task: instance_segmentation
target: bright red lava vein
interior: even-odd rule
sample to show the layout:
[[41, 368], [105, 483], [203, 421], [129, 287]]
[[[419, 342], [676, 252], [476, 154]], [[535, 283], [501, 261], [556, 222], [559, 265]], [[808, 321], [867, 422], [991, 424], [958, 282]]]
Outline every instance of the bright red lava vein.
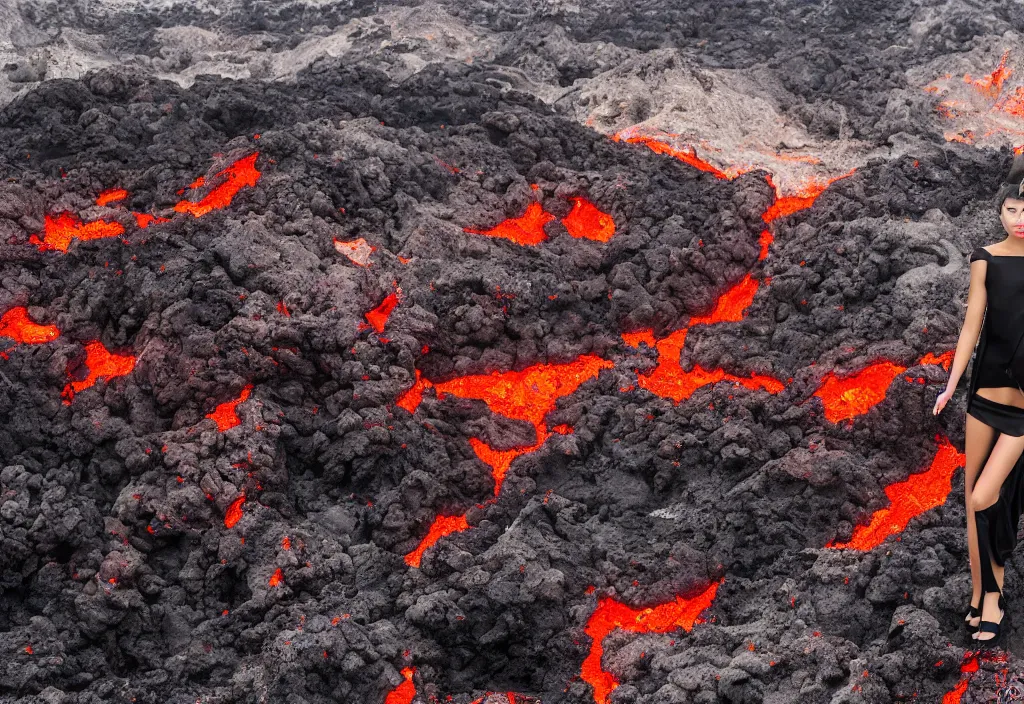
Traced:
[[711, 605], [721, 581], [713, 583], [701, 593], [691, 598], [678, 597], [673, 601], [650, 608], [635, 609], [607, 597], [600, 598], [597, 607], [588, 620], [585, 632], [592, 640], [591, 649], [581, 667], [581, 679], [593, 687], [594, 700], [596, 704], [607, 704], [609, 695], [620, 684], [616, 677], [603, 669], [601, 662], [603, 654], [603, 641], [615, 628], [634, 633], [666, 633], [679, 628], [691, 631], [700, 614]]
[[216, 406], [215, 410], [204, 417], [212, 419], [216, 422], [219, 431], [223, 432], [238, 425], [242, 422], [237, 415], [236, 410], [237, 406], [248, 399], [254, 384], [250, 383], [244, 387], [240, 394], [239, 398], [224, 402]]
[[136, 360], [134, 356], [128, 355], [124, 356], [111, 354], [100, 341], [93, 341], [85, 344], [86, 357], [85, 365], [88, 370], [88, 376], [82, 380], [73, 380], [67, 384], [62, 392], [63, 404], [70, 405], [76, 393], [91, 387], [100, 379], [110, 379], [128, 374], [133, 370]]
[[48, 214], [44, 216], [44, 232], [42, 240], [36, 235], [30, 235], [29, 243], [36, 245], [40, 251], [50, 251], [55, 250], [66, 253], [73, 239], [86, 241], [114, 237], [123, 234], [124, 228], [120, 223], [101, 220], [84, 223], [74, 214], [67, 212], [63, 212], [55, 216]]
[[426, 535], [416, 549], [406, 555], [404, 559], [407, 565], [414, 567], [420, 567], [424, 552], [431, 547], [444, 536], [463, 531], [470, 527], [464, 514], [455, 516], [437, 516]]
[[383, 332], [385, 326], [392, 312], [399, 302], [397, 293], [393, 292], [385, 298], [383, 302], [373, 309], [365, 314], [368, 325], [362, 324], [361, 328], [371, 327], [379, 334]]
[[355, 240], [347, 241], [333, 240], [336, 251], [344, 255], [357, 266], [364, 267], [370, 266], [370, 256], [376, 251], [376, 247], [366, 242], [365, 238], [361, 237]]
[[904, 530], [910, 520], [933, 508], [944, 504], [951, 490], [952, 476], [956, 469], [965, 464], [965, 455], [957, 451], [944, 436], [929, 468], [923, 472], [910, 475], [906, 480], [886, 486], [885, 491], [891, 506], [875, 511], [867, 525], [858, 525], [847, 543], [830, 541], [825, 548], [850, 548], [866, 551], [878, 546], [889, 536]]
[[52, 325], [39, 325], [29, 319], [26, 307], [16, 307], [6, 312], [0, 319], [0, 337], [12, 338], [18, 344], [41, 344], [55, 340], [59, 337], [59, 329]]
[[125, 199], [128, 195], [128, 191], [124, 189], [112, 188], [113, 189], [108, 189], [100, 193], [96, 200], [96, 205], [101, 206], [105, 206], [110, 203], [119, 201]]
[[224, 521], [225, 526], [230, 529], [234, 527], [242, 517], [243, 513], [242, 507], [246, 499], [244, 493], [233, 500], [229, 506], [225, 514]]
[[610, 240], [616, 230], [613, 218], [599, 209], [587, 199], [580, 197], [571, 198], [574, 204], [573, 209], [561, 222], [572, 237], [589, 239], [600, 242], [606, 242]]
[[[224, 177], [224, 180], [211, 190], [198, 203], [187, 200], [181, 200], [174, 207], [175, 212], [189, 213], [196, 217], [200, 217], [216, 209], [222, 209], [228, 207], [237, 193], [245, 186], [255, 186], [261, 175], [260, 171], [256, 169], [255, 163], [259, 153], [256, 152], [233, 163], [216, 174], [214, 178]], [[205, 179], [201, 177], [189, 186], [193, 188], [205, 185]]]
[[832, 184], [855, 173], [856, 169], [852, 169], [848, 172], [836, 177], [831, 178], [824, 182], [810, 182], [794, 195], [782, 195], [770, 176], [766, 177], [767, 182], [776, 190], [776, 199], [762, 216], [764, 223], [770, 223], [780, 218], [811, 207], [817, 198]]
[[507, 219], [487, 231], [469, 228], [463, 228], [466, 233], [476, 234], [507, 239], [521, 245], [536, 245], [548, 239], [543, 227], [549, 222], [555, 219], [555, 216], [545, 211], [539, 202], [533, 201], [528, 206], [524, 214], [517, 218]]
[[387, 695], [385, 700], [385, 704], [411, 704], [416, 694], [415, 686], [412, 680], [416, 668], [410, 667], [405, 667], [400, 671], [405, 680]]

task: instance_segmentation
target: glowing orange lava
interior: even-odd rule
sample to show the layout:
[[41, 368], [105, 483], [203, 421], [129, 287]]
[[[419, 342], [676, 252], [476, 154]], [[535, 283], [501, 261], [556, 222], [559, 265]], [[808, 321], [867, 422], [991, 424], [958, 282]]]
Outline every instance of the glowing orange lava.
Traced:
[[100, 341], [93, 341], [85, 344], [86, 358], [84, 364], [88, 371], [87, 377], [82, 380], [72, 380], [64, 388], [62, 395], [64, 405], [70, 405], [75, 395], [83, 390], [90, 388], [101, 379], [109, 380], [113, 378], [129, 374], [134, 368], [136, 360], [134, 356], [128, 355], [123, 356], [111, 354]]
[[411, 704], [416, 694], [415, 686], [412, 680], [416, 668], [410, 667], [405, 667], [400, 671], [405, 680], [389, 693], [385, 700], [385, 704]]
[[39, 325], [30, 320], [26, 307], [16, 307], [6, 312], [0, 319], [0, 337], [7, 337], [20, 344], [43, 344], [59, 338], [59, 329], [52, 325]]
[[466, 233], [476, 234], [507, 239], [521, 245], [536, 245], [548, 239], [543, 227], [549, 222], [555, 219], [555, 216], [545, 211], [539, 202], [534, 201], [529, 204], [525, 213], [518, 218], [506, 219], [493, 228], [486, 230], [480, 230], [469, 228], [463, 228]]
[[281, 568], [277, 568], [269, 580], [268, 583], [270, 587], [274, 587], [278, 586], [283, 583], [283, 573]]
[[855, 173], [856, 169], [852, 169], [847, 173], [831, 178], [824, 182], [809, 182], [794, 195], [782, 195], [778, 188], [773, 182], [770, 176], [766, 177], [769, 183], [776, 191], [776, 199], [761, 217], [768, 224], [780, 218], [811, 207], [817, 198], [832, 184]]
[[[368, 326], [375, 330], [378, 334], [382, 333], [387, 322], [392, 312], [397, 305], [399, 301], [397, 293], [393, 292], [386, 297], [383, 302], [373, 309], [365, 314], [365, 317], [368, 322]], [[367, 326], [363, 325], [364, 329]]]
[[237, 415], [236, 410], [237, 406], [248, 399], [254, 384], [248, 384], [242, 390], [239, 398], [224, 402], [216, 406], [215, 410], [204, 417], [212, 419], [216, 422], [219, 431], [222, 432], [241, 424], [241, 420]]
[[600, 242], [608, 242], [615, 233], [615, 224], [613, 218], [608, 214], [603, 212], [587, 199], [581, 197], [571, 198], [574, 204], [573, 209], [561, 222], [572, 237], [589, 239]]
[[411, 413], [415, 412], [422, 400], [424, 390], [433, 385], [427, 380], [422, 378], [420, 370], [416, 368], [414, 385], [400, 395], [396, 401], [396, 405]]
[[244, 492], [233, 500], [226, 512], [224, 518], [224, 523], [227, 528], [233, 528], [243, 516], [243, 505], [246, 499]]
[[851, 548], [864, 551], [871, 550], [879, 545], [889, 536], [904, 530], [910, 520], [945, 502], [951, 490], [952, 476], [956, 469], [965, 464], [965, 456], [954, 448], [947, 438], [943, 438], [929, 468], [923, 472], [912, 475], [905, 480], [885, 487], [885, 492], [890, 501], [890, 506], [875, 511], [867, 525], [857, 525], [849, 541], [844, 543], [829, 542], [825, 548]]
[[1013, 69], [1006, 66], [1010, 51], [1006, 50], [1002, 56], [1001, 60], [997, 68], [990, 74], [977, 79], [972, 79], [969, 73], [964, 75], [964, 82], [970, 84], [980, 92], [994, 99], [1002, 91], [1002, 86], [1006, 79], [1013, 73]]
[[67, 212], [63, 212], [55, 216], [47, 214], [44, 217], [44, 232], [42, 240], [36, 235], [30, 235], [29, 242], [37, 246], [40, 251], [55, 251], [67, 252], [72, 240], [76, 239], [84, 241], [115, 237], [121, 235], [124, 231], [124, 227], [120, 223], [101, 220], [84, 223], [74, 214]]
[[376, 251], [376, 247], [369, 244], [361, 237], [355, 240], [347, 241], [333, 240], [336, 251], [344, 255], [355, 264], [362, 267], [368, 267], [370, 264], [370, 257], [372, 253]]
[[[222, 209], [228, 207], [235, 196], [245, 186], [254, 187], [262, 173], [254, 166], [259, 153], [257, 152], [238, 160], [216, 174], [213, 179], [224, 179], [212, 189], [198, 203], [187, 200], [179, 201], [174, 207], [175, 212], [189, 213], [196, 217], [200, 217], [216, 209]], [[189, 187], [193, 188], [205, 185], [205, 180], [199, 179]]]
[[908, 368], [885, 360], [871, 365], [850, 376], [840, 379], [832, 372], [828, 372], [813, 395], [822, 399], [826, 420], [835, 423], [865, 413], [884, 399], [889, 386], [898, 375]]
[[101, 206], [105, 206], [110, 203], [119, 201], [125, 199], [128, 195], [128, 191], [124, 189], [112, 188], [114, 189], [108, 189], [100, 193], [96, 200], [96, 205]]
[[743, 320], [746, 310], [751, 304], [760, 284], [760, 280], [756, 279], [748, 272], [742, 280], [732, 286], [717, 299], [715, 307], [711, 312], [703, 316], [695, 316], [690, 319], [689, 327], [699, 324], [709, 325], [720, 322], [737, 322]]
[[407, 566], [420, 567], [423, 553], [443, 537], [453, 533], [463, 531], [469, 528], [465, 515], [451, 516], [442, 516], [438, 515], [435, 519], [427, 534], [415, 549], [404, 557]]
[[140, 229], [145, 229], [151, 224], [169, 222], [169, 218], [160, 217], [149, 214], [133, 212], [132, 215], [135, 217], [137, 225]]
[[603, 641], [615, 628], [634, 633], [665, 633], [681, 628], [690, 632], [701, 613], [711, 605], [721, 581], [713, 583], [699, 595], [691, 598], [678, 597], [673, 601], [650, 608], [635, 609], [607, 597], [600, 598], [597, 607], [587, 622], [585, 632], [592, 640], [590, 652], [582, 664], [581, 679], [592, 686], [595, 704], [607, 704], [609, 695], [619, 684], [617, 677], [603, 669], [601, 661], [603, 654]]
[[702, 171], [709, 173], [722, 180], [730, 180], [740, 174], [736, 173], [731, 176], [710, 163], [698, 157], [693, 147], [688, 145], [683, 148], [676, 148], [667, 143], [652, 136], [638, 134], [631, 128], [613, 135], [612, 141], [643, 144], [656, 153], [668, 155], [680, 160]]

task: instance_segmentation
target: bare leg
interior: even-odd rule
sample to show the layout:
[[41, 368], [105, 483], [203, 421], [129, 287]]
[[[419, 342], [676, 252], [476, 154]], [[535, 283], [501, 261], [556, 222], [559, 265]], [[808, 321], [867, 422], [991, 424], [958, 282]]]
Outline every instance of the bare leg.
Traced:
[[[972, 587], [971, 606], [981, 607], [982, 586], [976, 520], [972, 500], [973, 489], [979, 473], [994, 444], [997, 433], [995, 429], [970, 415], [966, 415], [965, 456], [965, 502], [967, 521], [967, 539]], [[967, 622], [976, 626], [980, 620], [979, 616]], [[1000, 568], [996, 579], [1002, 584], [1002, 568]]]
[[[988, 460], [976, 481], [972, 494], [971, 503], [977, 519], [979, 513], [994, 505], [999, 500], [999, 492], [1003, 482], [1024, 451], [1024, 436], [1017, 437], [1000, 434], [989, 456]], [[982, 565], [982, 583], [984, 589], [986, 580], [985, 567], [989, 568], [999, 590], [1002, 589], [1004, 570], [995, 563], [986, 546], [981, 543], [988, 538], [987, 520], [979, 523], [979, 559], [988, 559], [989, 565]], [[985, 591], [982, 607], [982, 620], [999, 622], [1000, 616], [998, 601], [1000, 593], [988, 587]], [[994, 637], [990, 632], [978, 635], [978, 640], [987, 640]]]

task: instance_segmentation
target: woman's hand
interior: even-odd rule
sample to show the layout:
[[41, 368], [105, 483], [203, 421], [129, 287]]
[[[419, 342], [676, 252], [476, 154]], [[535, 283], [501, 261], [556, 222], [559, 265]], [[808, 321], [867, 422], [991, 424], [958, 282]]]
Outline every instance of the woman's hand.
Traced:
[[940, 413], [955, 391], [955, 389], [948, 389], [948, 388], [939, 394], [936, 400], [933, 410], [933, 415]]

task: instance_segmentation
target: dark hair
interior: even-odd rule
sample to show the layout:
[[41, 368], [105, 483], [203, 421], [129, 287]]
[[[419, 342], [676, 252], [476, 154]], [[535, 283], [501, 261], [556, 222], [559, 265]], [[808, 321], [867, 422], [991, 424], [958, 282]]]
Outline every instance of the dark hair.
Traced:
[[997, 191], [995, 200], [997, 208], [997, 213], [1001, 213], [1002, 207], [1005, 200], [1012, 198], [1024, 200], [1024, 152], [1015, 156], [1010, 170]]

